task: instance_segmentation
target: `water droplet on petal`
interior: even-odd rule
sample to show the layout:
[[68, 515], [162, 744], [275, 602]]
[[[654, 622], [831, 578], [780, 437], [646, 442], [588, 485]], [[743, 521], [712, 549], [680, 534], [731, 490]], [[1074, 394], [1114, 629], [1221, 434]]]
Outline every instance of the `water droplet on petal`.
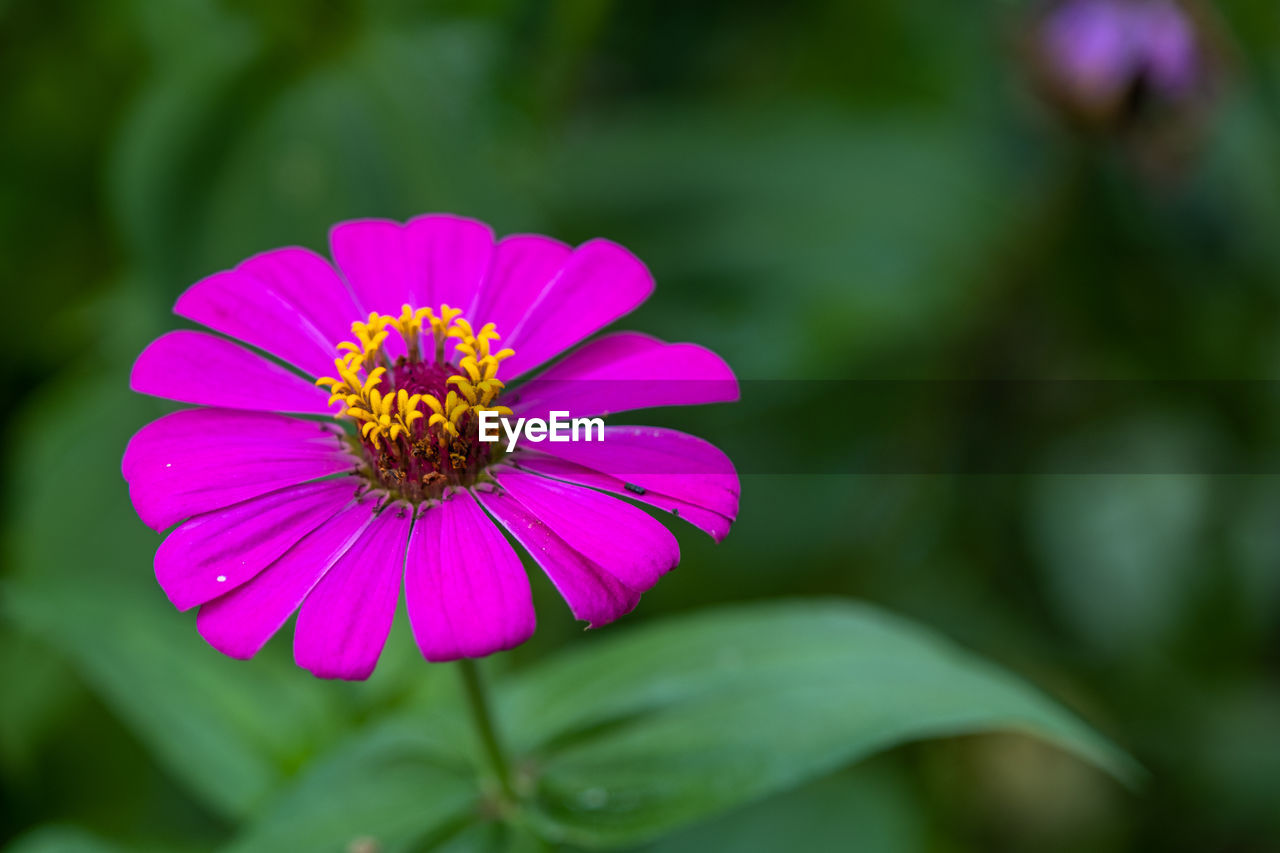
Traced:
[[218, 575], [216, 579], [219, 583], [225, 582], [227, 580], [227, 576], [223, 575]]

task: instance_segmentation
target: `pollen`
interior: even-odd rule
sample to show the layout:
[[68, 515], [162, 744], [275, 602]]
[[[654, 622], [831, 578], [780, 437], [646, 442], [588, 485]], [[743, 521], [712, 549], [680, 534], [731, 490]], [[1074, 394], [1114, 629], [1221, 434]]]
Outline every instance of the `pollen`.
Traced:
[[[446, 485], [471, 485], [500, 449], [477, 440], [478, 413], [488, 411], [510, 416], [511, 409], [497, 402], [505, 386], [498, 376], [502, 362], [515, 354], [511, 348], [496, 348], [501, 336], [492, 322], [475, 329], [459, 309], [448, 306], [415, 308], [405, 304], [398, 316], [372, 314], [351, 324], [353, 340], [338, 344], [333, 376], [322, 377], [315, 382], [330, 391], [329, 405], [340, 405], [334, 417], [353, 426], [352, 443], [362, 457], [370, 484], [415, 503], [440, 496]], [[392, 331], [403, 339], [405, 354], [392, 360], [385, 346]]]

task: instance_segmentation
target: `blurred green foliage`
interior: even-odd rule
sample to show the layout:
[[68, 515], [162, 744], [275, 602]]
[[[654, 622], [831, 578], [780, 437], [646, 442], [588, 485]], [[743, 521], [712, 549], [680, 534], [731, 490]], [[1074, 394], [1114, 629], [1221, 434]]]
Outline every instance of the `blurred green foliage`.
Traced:
[[[156, 589], [149, 564], [157, 539], [134, 518], [117, 465], [128, 435], [166, 407], [127, 392], [127, 368], [185, 286], [252, 253], [291, 242], [323, 250], [327, 226], [342, 219], [447, 210], [572, 241], [603, 235], [627, 244], [651, 265], [660, 288], [625, 326], [713, 347], [747, 379], [1271, 379], [1280, 367], [1280, 14], [1270, 0], [1232, 0], [1216, 6], [1231, 69], [1196, 153], [1173, 174], [1151, 177], [1119, 140], [1072, 134], [1035, 98], [1015, 48], [1025, 3], [932, 1], [424, 3], [413, 0], [9, 0], [0, 4], [0, 227], [9, 302], [5, 487], [0, 662], [0, 838], [22, 851], [213, 850], [254, 818], [246, 849], [318, 849], [347, 827], [313, 792], [342, 791], [348, 814], [385, 815], [399, 833], [454, 849], [537, 849], [520, 831], [456, 827], [469, 736], [450, 712], [454, 673], [419, 663], [402, 619], [374, 678], [360, 685], [318, 683], [291, 666], [287, 637], [247, 665], [218, 657]], [[869, 411], [847, 418], [832, 436], [869, 455], [925, 417], [950, 425], [951, 453], [982, 452], [986, 435], [1018, 435], [1027, 470], [995, 474], [745, 475], [741, 521], [719, 547], [682, 528], [683, 566], [648, 595], [627, 623], [729, 601], [821, 594], [856, 596], [920, 621], [1045, 688], [1133, 754], [1150, 775], [1134, 792], [1058, 750], [1017, 735], [986, 735], [898, 748], [852, 770], [816, 761], [827, 777], [724, 815], [710, 798], [701, 822], [652, 849], [829, 850], [1017, 850], [1274, 850], [1280, 842], [1280, 480], [1280, 408], [1268, 382], [1254, 382], [1233, 406], [1183, 388], [1139, 394], [1057, 433], [1018, 434], [1018, 400], [975, 400], [940, 389], [924, 412]], [[822, 458], [810, 415], [826, 403], [814, 382], [813, 400], [780, 423], [752, 392], [733, 410], [652, 415], [711, 438]], [[548, 584], [535, 577], [539, 635], [492, 667], [514, 673], [512, 709], [556, 649], [587, 643]], [[782, 691], [770, 721], [780, 731], [805, 718]], [[561, 757], [568, 778], [594, 762], [589, 744]], [[1121, 474], [1066, 474], [1101, 455]], [[1248, 476], [1176, 465], [1205, 457]]]

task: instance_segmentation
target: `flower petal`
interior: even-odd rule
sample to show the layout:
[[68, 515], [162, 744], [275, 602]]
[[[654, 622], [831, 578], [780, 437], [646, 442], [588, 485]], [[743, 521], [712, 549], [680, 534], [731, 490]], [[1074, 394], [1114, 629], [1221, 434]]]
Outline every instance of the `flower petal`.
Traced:
[[274, 414], [231, 409], [197, 408], [176, 411], [147, 424], [129, 442], [122, 460], [121, 471], [125, 480], [133, 480], [149, 466], [170, 461], [189, 447], [226, 446], [232, 452], [275, 446], [284, 443], [294, 443], [327, 447], [340, 440], [344, 433], [337, 424]]
[[[524, 509], [523, 517], [503, 501], [489, 501], [483, 492], [480, 498], [543, 566], [579, 618], [588, 618], [594, 626], [609, 621], [632, 609], [642, 593], [679, 562], [679, 547], [674, 537], [664, 526], [639, 509], [598, 492], [507, 469], [494, 476], [500, 488]], [[561, 549], [552, 539], [564, 545]]]
[[503, 363], [503, 377], [510, 380], [542, 364], [640, 305], [652, 292], [654, 284], [647, 267], [624, 247], [610, 241], [598, 239], [583, 244], [575, 250], [558, 276], [548, 284], [517, 326], [509, 331], [498, 330], [507, 336], [505, 345], [514, 348], [516, 354]]
[[739, 503], [740, 483], [731, 460], [715, 446], [695, 436], [671, 429], [639, 426], [606, 426], [603, 441], [542, 442], [531, 449], [608, 474], [627, 483], [696, 505], [732, 519], [736, 517]]
[[220, 597], [201, 606], [197, 620], [197, 628], [206, 641], [220, 652], [239, 659], [251, 659], [289, 618], [328, 570], [350, 547], [372, 519], [372, 499], [362, 502], [353, 502], [306, 536], [250, 581]]
[[693, 504], [658, 492], [563, 459], [533, 451], [522, 451], [515, 459], [519, 469], [550, 478], [609, 492], [662, 509], [687, 521], [710, 535], [716, 542], [723, 541], [730, 529], [733, 519]]
[[613, 364], [633, 357], [645, 355], [666, 345], [663, 341], [651, 335], [633, 331], [619, 331], [605, 334], [576, 349], [555, 365], [535, 378], [528, 380], [528, 384], [535, 386], [548, 374], [563, 374], [566, 370], [574, 376], [592, 376], [605, 371]]
[[187, 517], [224, 507], [280, 488], [352, 469], [356, 462], [345, 451], [339, 427], [272, 414], [222, 409], [196, 409], [171, 413], [143, 427], [130, 441], [122, 462], [122, 472], [130, 487], [130, 496], [139, 515], [149, 527], [160, 531]]
[[351, 499], [358, 482], [346, 477], [287, 488], [216, 511], [194, 517], [178, 527], [162, 543], [155, 556], [155, 570], [158, 582], [173, 604], [181, 611], [205, 603], [245, 583], [278, 558], [302, 538], [330, 518]]
[[[573, 253], [573, 249], [560, 241], [538, 235], [511, 235], [499, 241], [495, 249], [490, 270], [467, 316], [477, 326], [493, 322], [505, 345], [531, 307], [555, 278]], [[510, 372], [504, 368], [503, 376]]]
[[329, 570], [306, 598], [300, 608], [295, 630], [294, 653], [296, 663], [319, 677], [363, 680], [371, 674], [383, 649], [393, 621], [404, 570], [407, 545], [413, 517], [408, 507], [387, 507], [375, 517], [356, 542]]
[[512, 535], [543, 569], [566, 602], [575, 618], [589, 623], [589, 627], [598, 627], [609, 623], [631, 611], [639, 603], [641, 591], [630, 588], [604, 569], [573, 549], [544, 523], [510, 495], [499, 492], [477, 492], [478, 500]]
[[393, 221], [369, 219], [341, 223], [331, 230], [330, 239], [332, 254], [365, 310], [397, 315], [405, 302], [417, 307], [438, 307], [442, 302], [465, 310], [472, 305], [487, 271], [493, 249], [493, 234], [488, 226], [476, 220], [445, 214], [433, 214], [414, 218], [404, 225]]
[[437, 214], [416, 217], [405, 225], [405, 242], [414, 258], [420, 253], [425, 262], [425, 290], [415, 293], [418, 307], [446, 304], [468, 311], [473, 305], [488, 271], [494, 249], [494, 235], [489, 226], [476, 220], [452, 215]]
[[481, 657], [522, 644], [534, 633], [536, 623], [528, 577], [517, 554], [468, 492], [457, 492], [438, 505], [426, 509], [417, 520], [409, 545], [405, 581], [406, 603], [414, 635], [426, 661], [450, 661], [465, 657]]
[[402, 303], [414, 301], [418, 282], [406, 256], [401, 223], [380, 219], [364, 219], [339, 223], [332, 228], [329, 235], [331, 255], [350, 286], [364, 314], [371, 312], [397, 314]]
[[172, 331], [153, 341], [135, 360], [129, 386], [138, 392], [186, 403], [247, 410], [323, 414], [331, 414], [326, 392], [286, 369], [228, 340], [198, 331]]
[[504, 400], [519, 416], [546, 418], [551, 411], [564, 411], [575, 417], [600, 415], [654, 407], [736, 401], [739, 397], [738, 383], [730, 367], [715, 353], [694, 344], [665, 342], [633, 333], [602, 336], [583, 346], [543, 373], [504, 396]]
[[317, 376], [332, 374], [336, 345], [350, 337], [350, 322], [362, 317], [349, 292], [329, 263], [315, 253], [299, 248], [285, 248], [254, 256], [231, 270], [221, 272], [197, 282], [177, 299], [175, 313], [262, 349]]

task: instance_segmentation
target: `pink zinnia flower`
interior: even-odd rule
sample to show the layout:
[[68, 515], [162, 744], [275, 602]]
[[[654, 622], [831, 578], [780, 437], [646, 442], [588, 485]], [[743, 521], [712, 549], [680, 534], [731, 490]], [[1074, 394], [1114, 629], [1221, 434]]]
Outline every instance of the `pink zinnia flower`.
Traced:
[[646, 266], [620, 245], [597, 239], [573, 248], [543, 236], [517, 235], [498, 240], [480, 221], [430, 214], [403, 224], [375, 219], [341, 223], [329, 235], [337, 270], [316, 253], [294, 247], [267, 252], [192, 285], [176, 302], [175, 313], [267, 352], [296, 371], [222, 337], [199, 331], [173, 331], [150, 343], [134, 364], [130, 385], [136, 391], [206, 407], [175, 412], [146, 426], [132, 438], [122, 464], [136, 511], [157, 532], [176, 525], [155, 554], [156, 578], [176, 608], [200, 607], [197, 627], [208, 643], [229, 656], [249, 659], [296, 612], [295, 661], [318, 676], [359, 679], [371, 674], [389, 633], [402, 586], [413, 633], [427, 661], [482, 656], [518, 645], [534, 633], [535, 621], [528, 578], [501, 525], [544, 569], [577, 618], [597, 627], [621, 617], [680, 559], [675, 537], [648, 513], [606, 492], [671, 512], [721, 540], [737, 514], [739, 483], [727, 456], [701, 439], [669, 429], [606, 426], [604, 442], [540, 443], [514, 449], [476, 440], [479, 411], [544, 418], [555, 409], [586, 417], [649, 407], [735, 400], [738, 384], [725, 361], [704, 348], [622, 331], [595, 338], [518, 387], [504, 385], [532, 372], [644, 302], [654, 286]]

